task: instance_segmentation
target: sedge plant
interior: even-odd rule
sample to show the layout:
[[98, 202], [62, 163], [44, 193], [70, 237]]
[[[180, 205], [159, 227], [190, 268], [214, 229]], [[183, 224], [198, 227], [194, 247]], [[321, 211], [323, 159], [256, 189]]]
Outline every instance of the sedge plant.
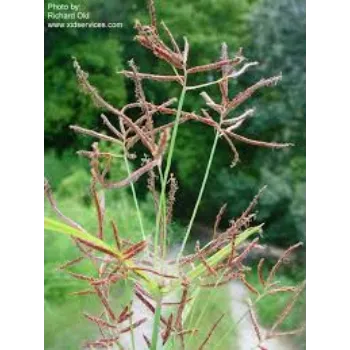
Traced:
[[[100, 315], [84, 315], [100, 329], [100, 338], [86, 341], [85, 349], [122, 349], [125, 334], [131, 333], [131, 348], [136, 350], [135, 337], [136, 332], [141, 333], [144, 341], [142, 348], [155, 350], [162, 349], [187, 349], [192, 337], [196, 336], [197, 329], [186, 329], [187, 320], [201, 288], [209, 288], [213, 290], [234, 280], [241, 280], [255, 297], [251, 299], [248, 317], [252, 319], [258, 340], [256, 347], [264, 350], [264, 341], [273, 337], [283, 335], [277, 328], [288, 315], [304, 285], [293, 287], [280, 285], [274, 277], [281, 264], [300, 244], [290, 247], [273, 268], [267, 278], [262, 273], [263, 260], [259, 263], [258, 271], [262, 292], [257, 290], [247, 282], [245, 259], [252, 249], [258, 246], [262, 225], [251, 225], [255, 218], [254, 209], [263, 190], [254, 198], [240, 217], [231, 220], [229, 225], [222, 233], [218, 230], [225, 206], [218, 213], [214, 226], [212, 239], [202, 247], [198, 241], [193, 252], [187, 255], [186, 249], [212, 166], [218, 144], [221, 140], [227, 143], [232, 153], [232, 165], [236, 165], [239, 160], [236, 144], [241, 142], [252, 146], [278, 149], [288, 147], [292, 145], [251, 139], [236, 132], [241, 125], [247, 122], [254, 113], [255, 109], [248, 109], [238, 116], [234, 112], [259, 89], [273, 86], [280, 81], [281, 75], [262, 79], [231, 98], [229, 91], [229, 81], [237, 79], [258, 62], [247, 62], [241, 49], [231, 58], [227, 45], [223, 42], [219, 59], [205, 65], [189, 67], [190, 44], [185, 37], [181, 46], [163, 21], [158, 23], [153, 0], [149, 0], [150, 25], [136, 24], [136, 40], [158, 59], [164, 61], [169, 65], [171, 74], [141, 73], [133, 60], [129, 61], [129, 69], [118, 73], [133, 81], [135, 88], [135, 101], [118, 108], [106, 100], [91, 83], [88, 75], [74, 57], [73, 63], [80, 87], [103, 112], [101, 116], [107, 132], [99, 132], [74, 125], [70, 127], [76, 132], [96, 139], [90, 150], [82, 150], [77, 153], [89, 160], [91, 172], [91, 196], [96, 209], [97, 232], [88, 232], [78, 223], [61, 212], [48, 183], [45, 179], [45, 194], [59, 220], [45, 218], [45, 229], [52, 232], [66, 234], [79, 249], [80, 255], [63, 266], [73, 277], [87, 282], [87, 288], [75, 294], [95, 294], [104, 309]], [[179, 126], [187, 123], [201, 123], [214, 130], [214, 136], [212, 145], [198, 197], [177, 255], [170, 259], [168, 255], [169, 241], [168, 235], [178, 184], [172, 168]], [[118, 223], [105, 215], [105, 192], [131, 187], [142, 241], [126, 240], [118, 229]], [[276, 315], [276, 321], [271, 330], [262, 335], [254, 311], [254, 304], [266, 295], [278, 293], [291, 293], [291, 301], [280, 315]], [[155, 224], [152, 234], [145, 232], [138, 196], [134, 185], [137, 180], [148, 175], [147, 186], [153, 197], [155, 209]], [[181, 92], [178, 98], [171, 98], [159, 104], [150, 102], [143, 87], [144, 80], [151, 80], [159, 83], [168, 82], [181, 85]], [[119, 287], [119, 281], [126, 281], [132, 285], [132, 298], [118, 314], [112, 304], [113, 290]], [[140, 301], [151, 314], [152, 330], [144, 329], [148, 317], [134, 318], [131, 303], [135, 300]], [[198, 94], [203, 100], [203, 108], [200, 112], [184, 111], [184, 102], [188, 94]], [[87, 258], [95, 268], [95, 274], [89, 276], [73, 273], [74, 266]], [[216, 80], [195, 85], [189, 83], [191, 77], [209, 72], [220, 73]], [[132, 149], [141, 143], [147, 155], [137, 169], [130, 166], [136, 156]], [[224, 316], [220, 315], [200, 343], [199, 350], [207, 348], [211, 336]], [[100, 150], [98, 141], [108, 142], [119, 147], [122, 156]], [[111, 168], [124, 165], [128, 171], [125, 179], [112, 179]], [[220, 90], [221, 101], [213, 101], [206, 89], [214, 86]], [[169, 120], [162, 124], [157, 121], [160, 114]], [[113, 244], [107, 236], [107, 230], [113, 234]], [[164, 34], [169, 45], [161, 37], [160, 30]], [[299, 329], [284, 333], [294, 335]], [[248, 241], [243, 250], [238, 248]]]

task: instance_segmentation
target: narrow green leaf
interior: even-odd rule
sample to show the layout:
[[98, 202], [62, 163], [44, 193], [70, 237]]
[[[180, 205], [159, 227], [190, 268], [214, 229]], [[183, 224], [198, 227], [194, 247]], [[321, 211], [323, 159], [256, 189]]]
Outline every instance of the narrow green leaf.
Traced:
[[116, 249], [112, 247], [96, 237], [86, 232], [79, 230], [68, 225], [50, 218], [44, 217], [44, 228], [47, 230], [65, 234], [82, 240], [86, 241], [102, 248], [108, 251], [114, 255], [122, 259], [122, 253]]
[[[214, 267], [229, 255], [231, 251], [231, 242], [224, 247], [212, 256], [206, 261], [209, 266]], [[261, 225], [255, 227], [249, 228], [243, 232], [237, 237], [236, 242], [236, 246], [238, 246], [254, 234], [261, 232]], [[200, 277], [200, 275], [207, 271], [205, 266], [201, 263], [194, 269], [188, 273], [188, 278], [193, 279]]]
[[[231, 249], [231, 242], [221, 249], [216, 253], [206, 260], [207, 264], [211, 266], [211, 267], [215, 267], [218, 263], [225, 259], [230, 253]], [[258, 233], [261, 233], [263, 224], [253, 227], [247, 229], [239, 235], [236, 239], [236, 246], [238, 246], [246, 240], [251, 236]], [[207, 269], [201, 262], [192, 270], [187, 273], [187, 277], [189, 280], [193, 280], [199, 277], [207, 271]], [[181, 284], [177, 281], [168, 287], [161, 291], [165, 294], [169, 292], [176, 290]]]
[[[79, 230], [68, 225], [53, 219], [45, 217], [44, 220], [44, 228], [47, 230], [68, 235], [72, 237], [80, 239], [87, 242], [99, 247], [109, 252], [119, 259], [123, 260], [126, 266], [131, 268], [135, 267], [134, 263], [130, 260], [124, 260], [123, 253], [116, 249], [112, 247], [106, 243], [94, 236], [86, 232]], [[134, 271], [135, 278], [130, 274], [129, 279], [133, 281], [138, 281], [141, 279], [145, 282], [147, 290], [153, 294], [156, 291], [158, 291], [158, 285], [150, 279], [146, 274], [141, 271]]]

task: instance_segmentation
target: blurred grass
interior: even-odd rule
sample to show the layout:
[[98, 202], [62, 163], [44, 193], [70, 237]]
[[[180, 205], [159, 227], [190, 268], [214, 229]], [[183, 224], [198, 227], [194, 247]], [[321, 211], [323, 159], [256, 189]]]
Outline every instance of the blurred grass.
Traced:
[[51, 300], [45, 302], [45, 349], [54, 350], [75, 350], [80, 349], [83, 342], [92, 337], [93, 333], [97, 335], [96, 327], [90, 322], [83, 317], [82, 312], [83, 310], [93, 314], [100, 310], [100, 308], [96, 300], [92, 296], [64, 298], [66, 299], [59, 302]]
[[[50, 300], [45, 302], [45, 349], [52, 350], [72, 350], [81, 349], [83, 343], [89, 340], [96, 340], [100, 335], [97, 327], [83, 316], [84, 312], [93, 315], [99, 315], [102, 309], [101, 304], [94, 295], [78, 296], [67, 296], [59, 301]], [[130, 286], [122, 282], [116, 284], [110, 300], [113, 310], [117, 313], [121, 312], [123, 308], [130, 300]]]
[[[285, 307], [291, 299], [293, 293], [276, 293], [278, 294], [265, 296], [255, 306], [259, 321], [262, 326], [268, 329], [272, 326]], [[278, 330], [285, 331], [297, 329], [304, 324], [306, 317], [306, 294], [304, 290], [299, 296], [291, 312], [281, 325]], [[275, 280], [280, 282], [280, 286], [296, 286], [301, 284], [301, 282], [305, 280], [305, 269], [300, 266], [288, 267], [281, 268], [276, 275]], [[261, 291], [261, 287], [259, 281], [256, 268], [253, 268], [251, 272], [247, 274], [247, 280], [257, 289]], [[305, 331], [304, 333], [291, 337], [300, 350], [305, 348]], [[263, 271], [265, 278], [269, 271], [267, 267]]]
[[[223, 318], [218, 325], [208, 342], [206, 348], [211, 349], [220, 342], [220, 346], [216, 349], [231, 349], [235, 348], [235, 329], [233, 329], [231, 333], [227, 335], [227, 330], [232, 328], [233, 324], [230, 311], [227, 306], [230, 304], [229, 295], [226, 287], [220, 287], [213, 289], [201, 289], [193, 308], [188, 318], [188, 321], [185, 327], [188, 329], [198, 329], [197, 336], [188, 336], [187, 341], [188, 349], [193, 350], [198, 349], [201, 344], [204, 340], [214, 323], [224, 314]], [[222, 339], [224, 335], [226, 338]]]

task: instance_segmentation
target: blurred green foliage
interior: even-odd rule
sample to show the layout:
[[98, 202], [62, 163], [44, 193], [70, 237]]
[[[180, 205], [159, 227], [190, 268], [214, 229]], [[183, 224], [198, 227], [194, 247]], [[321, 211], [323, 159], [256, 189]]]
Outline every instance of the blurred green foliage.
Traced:
[[[231, 82], [231, 90], [233, 95], [261, 78], [283, 73], [282, 81], [276, 88], [259, 91], [243, 108], [253, 107], [257, 108], [255, 117], [239, 130], [239, 133], [255, 139], [280, 142], [291, 142], [296, 145], [290, 149], [280, 150], [259, 149], [242, 144], [237, 144], [241, 157], [240, 163], [233, 169], [229, 168], [231, 158], [228, 147], [223, 142], [220, 146], [200, 210], [200, 221], [211, 225], [220, 207], [227, 202], [229, 207], [222, 223], [233, 217], [237, 217], [248, 205], [250, 201], [263, 185], [269, 185], [260, 202], [258, 220], [264, 222], [265, 240], [283, 246], [287, 246], [299, 240], [305, 241], [305, 81], [305, 2], [301, 0], [263, 0], [252, 3], [245, 17], [247, 35], [234, 32], [240, 38], [247, 57], [260, 62], [259, 68], [246, 74], [237, 82]], [[182, 201], [186, 201], [188, 210], [184, 215], [187, 217], [198, 192], [214, 135], [211, 130], [195, 125], [191, 127], [182, 127], [177, 152], [177, 166], [182, 194]], [[212, 91], [210, 96], [219, 99], [217, 92]], [[179, 208], [178, 215], [183, 216], [184, 212], [183, 208]]]
[[[120, 70], [123, 66], [121, 57], [122, 47], [118, 39], [110, 33], [96, 30], [76, 29], [54, 29], [45, 26], [45, 65], [44, 69], [45, 87], [45, 116], [44, 123], [46, 147], [52, 148], [62, 151], [72, 146], [76, 139], [76, 135], [68, 129], [68, 125], [75, 124], [83, 125], [87, 127], [94, 128], [99, 125], [99, 116], [100, 112], [91, 101], [89, 97], [85, 96], [80, 90], [76, 80], [72, 64], [72, 57], [76, 57], [83, 66], [91, 75], [91, 80], [99, 89], [106, 98], [116, 104], [121, 105], [126, 102], [126, 92], [123, 79], [115, 74], [116, 70]], [[87, 5], [92, 11], [101, 5], [101, 1], [89, 1]], [[61, 1], [60, 4], [69, 3], [72, 1]]]
[[[273, 295], [267, 295], [254, 304], [258, 315], [260, 324], [265, 328], [268, 329], [272, 327], [287, 305], [291, 300], [294, 294], [290, 293], [277, 293]], [[280, 331], [287, 331], [299, 329], [304, 322], [306, 317], [306, 292], [303, 291], [296, 300], [295, 304], [287, 318], [282, 323], [279, 327]], [[289, 265], [282, 265], [275, 277], [275, 281], [278, 281], [280, 286], [298, 286], [305, 280], [306, 274], [304, 269], [297, 265], [287, 266]], [[256, 267], [247, 275], [247, 280], [258, 290], [262, 292], [261, 284], [260, 284]], [[306, 336], [305, 331], [293, 337], [294, 344], [298, 345], [298, 349], [306, 349]], [[272, 262], [266, 261], [265, 267], [263, 269], [263, 276], [267, 277], [272, 266]]]
[[88, 174], [89, 165], [87, 160], [77, 156], [71, 149], [66, 150], [60, 154], [56, 151], [53, 148], [45, 152], [44, 159], [44, 173], [46, 178], [49, 179], [51, 187], [55, 190], [57, 190], [62, 180], [78, 171], [84, 171]]
[[[242, 46], [247, 58], [261, 62], [260, 68], [245, 75], [238, 81], [230, 82], [232, 96], [262, 77], [283, 73], [283, 79], [277, 88], [262, 91], [255, 95], [244, 108], [253, 105], [257, 108], [256, 115], [241, 131], [244, 135], [259, 139], [295, 143], [295, 147], [288, 150], [257, 149], [251, 146], [237, 144], [242, 160], [235, 168], [230, 170], [231, 154], [224, 142], [220, 144], [204, 198], [197, 219], [205, 224], [212, 224], [219, 209], [224, 202], [228, 202], [228, 210], [222, 224], [241, 212], [261, 187], [265, 184], [269, 186], [261, 201], [259, 219], [265, 222], [265, 239], [281, 245], [287, 245], [298, 240], [304, 240], [305, 224], [305, 6], [304, 0], [199, 0], [191, 2], [183, 0], [166, 1], [156, 0], [158, 18], [163, 19], [182, 46], [182, 37], [186, 34], [191, 45], [190, 54], [190, 65], [207, 63], [219, 58], [221, 41], [226, 41], [232, 55]], [[123, 28], [114, 30], [60, 29], [45, 28], [45, 145], [47, 150], [66, 160], [71, 173], [87, 164], [68, 156], [81, 147], [89, 147], [92, 139], [75, 135], [68, 127], [71, 123], [101, 131], [100, 112], [87, 97], [79, 91], [71, 64], [71, 56], [76, 56], [103, 96], [118, 107], [133, 100], [133, 85], [115, 72], [127, 66], [128, 59], [134, 58], [141, 72], [172, 72], [165, 64], [156, 60], [150, 53], [132, 40], [135, 33], [133, 27], [136, 18], [148, 24], [146, 1], [87, 0], [84, 5], [90, 12], [94, 21], [113, 22], [123, 22]], [[186, 223], [197, 195], [214, 135], [206, 126], [190, 123], [180, 128], [173, 170], [177, 175], [180, 186], [175, 211], [176, 217]], [[176, 84], [168, 83], [144, 82], [148, 100], [159, 102], [178, 95], [180, 89]], [[204, 104], [196, 91], [188, 95], [185, 105], [186, 110], [199, 110]], [[68, 174], [64, 168], [62, 176], [53, 170], [55, 161], [51, 159], [51, 164], [46, 163], [46, 170], [51, 173], [53, 185]], [[86, 182], [81, 171], [67, 179], [60, 191], [67, 192], [70, 181]], [[190, 83], [204, 82], [214, 78], [209, 74], [204, 74]], [[138, 187], [138, 192], [147, 198], [143, 178]], [[210, 94], [215, 100], [219, 96], [216, 88], [210, 88]], [[143, 149], [136, 149], [141, 159]]]

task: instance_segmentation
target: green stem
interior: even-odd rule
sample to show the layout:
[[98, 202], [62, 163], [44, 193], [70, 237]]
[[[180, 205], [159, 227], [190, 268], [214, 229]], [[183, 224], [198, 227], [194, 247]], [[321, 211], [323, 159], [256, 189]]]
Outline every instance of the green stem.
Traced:
[[228, 78], [226, 77], [225, 77], [218, 79], [218, 80], [202, 84], [193, 86], [188, 86], [187, 89], [188, 91], [193, 90], [202, 89], [202, 88], [210, 86], [215, 85]]
[[[196, 289], [191, 294], [191, 298], [188, 303], [186, 303], [183, 313], [183, 317], [182, 319], [183, 325], [188, 324], [189, 328], [192, 324], [193, 310], [194, 306], [197, 305], [196, 301], [200, 292], [200, 287], [196, 287]], [[165, 350], [173, 350], [173, 349], [176, 344], [175, 345], [175, 340], [177, 336], [176, 333], [172, 333], [174, 334], [171, 334], [167, 342], [164, 347]], [[191, 315], [189, 320], [187, 323], [187, 317], [188, 319], [189, 315]], [[190, 336], [193, 336], [193, 332], [192, 335]]]
[[161, 299], [160, 297], [157, 301], [154, 319], [153, 329], [152, 333], [152, 337], [151, 350], [157, 350], [157, 346], [159, 333], [160, 328], [161, 310]]
[[[132, 350], [136, 350], [135, 338], [134, 333], [134, 329], [132, 325], [133, 325], [132, 314], [130, 316], [130, 322], [131, 336]], [[132, 301], [130, 304], [130, 310], [132, 310]]]
[[207, 165], [205, 173], [200, 190], [190, 221], [180, 250], [177, 257], [178, 262], [182, 255], [184, 250], [192, 228], [195, 218], [197, 214], [198, 210], [206, 185], [209, 175], [216, 149], [218, 141], [220, 137], [220, 135], [218, 131], [216, 131], [215, 139], [214, 140], [211, 151], [209, 159]]
[[[138, 202], [138, 201], [135, 188], [133, 183], [131, 181], [131, 189], [135, 206], [137, 213], [138, 219], [143, 240], [146, 240], [145, 230], [144, 229], [142, 217]], [[129, 163], [126, 154], [126, 150], [124, 147], [124, 160], [128, 175], [129, 178], [131, 174]]]
[[[170, 171], [173, 156], [176, 140], [177, 134], [183, 106], [186, 94], [186, 77], [187, 79], [186, 72], [184, 74], [184, 81], [183, 86], [179, 100], [178, 108], [177, 109], [175, 122], [173, 130], [171, 137], [169, 149], [166, 166], [164, 174], [160, 197], [159, 202], [159, 207], [157, 215], [156, 228], [156, 232], [154, 240], [154, 244], [155, 254], [157, 257], [157, 250], [159, 237], [161, 216], [162, 216], [162, 209], [166, 202], [165, 194], [166, 190], [166, 186]], [[163, 241], [166, 242], [166, 230], [164, 233]], [[162, 246], [165, 243], [161, 242]]]
[[238, 72], [234, 73], [231, 74], [227, 76], [223, 76], [223, 77], [215, 81], [210, 82], [198, 85], [192, 86], [188, 86], [187, 88], [188, 92], [190, 90], [195, 90], [204, 88], [209, 86], [218, 84], [223, 81], [227, 79], [233, 79], [238, 77], [243, 73], [247, 70], [246, 69], [252, 66], [254, 66], [258, 64], [258, 62], [250, 62], [243, 66]]
[[[162, 207], [162, 214], [163, 218], [162, 227], [163, 232], [166, 232], [167, 228], [167, 220], [166, 222], [167, 214], [167, 208], [166, 204], [167, 204], [164, 200]], [[166, 189], [166, 184], [164, 178], [163, 172], [161, 166], [158, 167], [159, 172], [161, 187], [161, 188], [165, 187]], [[162, 243], [161, 250], [161, 254], [164, 259], [165, 259], [167, 251], [167, 249], [166, 238], [165, 238]]]

